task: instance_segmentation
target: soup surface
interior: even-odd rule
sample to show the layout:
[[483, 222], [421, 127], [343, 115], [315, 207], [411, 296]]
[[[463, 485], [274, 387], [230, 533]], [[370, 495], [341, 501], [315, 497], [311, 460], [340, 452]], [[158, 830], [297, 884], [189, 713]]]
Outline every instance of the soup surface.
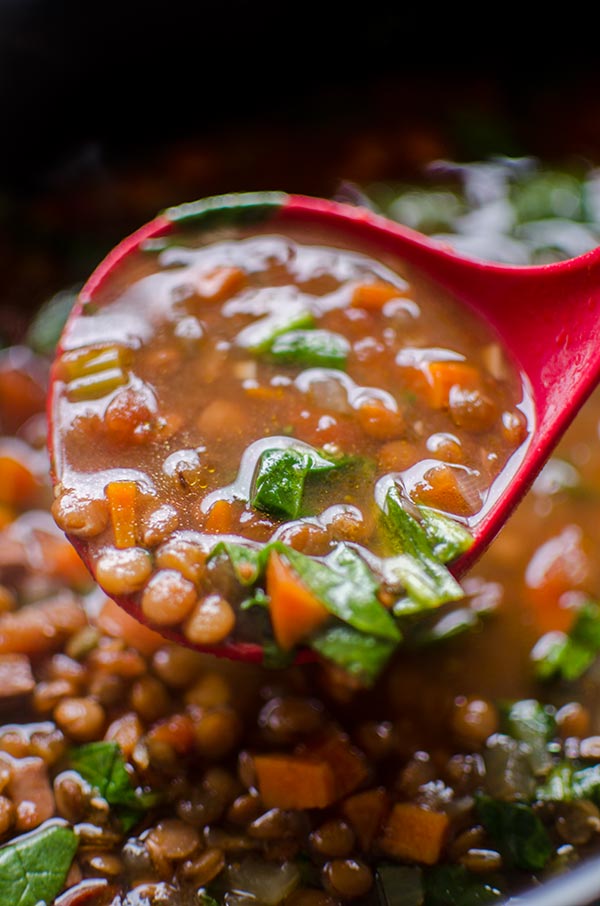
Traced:
[[[420, 615], [371, 690], [328, 660], [272, 671], [261, 665], [235, 663], [178, 647], [130, 618], [101, 592], [51, 517], [44, 412], [48, 363], [23, 346], [0, 350], [0, 903], [33, 906], [43, 901], [54, 906], [325, 906], [461, 906], [503, 902], [515, 892], [549, 882], [599, 850], [600, 817], [599, 610], [594, 600], [600, 585], [600, 457], [598, 441], [600, 397], [591, 398], [524, 502], [464, 584], [465, 597]], [[32, 333], [52, 348], [57, 332], [44, 312]], [[539, 191], [535, 175], [519, 191], [530, 200]]]
[[490, 486], [527, 435], [524, 389], [497, 342], [471, 315], [407, 267], [330, 244], [318, 236], [214, 234], [188, 228], [153, 241], [120, 263], [68, 327], [55, 371], [53, 438], [57, 491], [53, 512], [60, 526], [83, 547], [99, 583], [109, 594], [130, 596], [130, 606], [155, 627], [180, 628], [186, 640], [204, 647], [239, 640], [289, 652], [305, 644], [367, 679], [374, 677], [400, 638], [402, 620], [463, 596], [443, 564], [470, 546], [468, 531], [484, 510]]

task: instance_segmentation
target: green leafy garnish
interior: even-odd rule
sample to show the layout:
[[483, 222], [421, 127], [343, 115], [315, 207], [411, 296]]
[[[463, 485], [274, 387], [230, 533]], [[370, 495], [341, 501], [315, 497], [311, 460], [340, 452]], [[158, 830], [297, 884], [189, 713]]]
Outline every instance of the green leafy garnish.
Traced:
[[309, 646], [323, 657], [339, 666], [366, 685], [371, 685], [377, 678], [394, 651], [397, 643], [390, 640], [364, 634], [347, 625], [335, 624], [321, 631], [308, 642]]
[[12, 906], [37, 906], [41, 903], [50, 903], [60, 893], [78, 846], [77, 836], [71, 828], [63, 825], [52, 825], [18, 838], [11, 843], [0, 848], [0, 903]]
[[119, 745], [111, 741], [98, 741], [81, 746], [71, 751], [71, 765], [98, 793], [114, 809], [126, 831], [133, 826], [145, 812], [158, 802], [158, 794], [139, 791], [134, 787]]
[[445, 566], [434, 555], [424, 527], [406, 510], [397, 488], [391, 487], [386, 495], [383, 513], [384, 525], [391, 542], [395, 549], [402, 552], [397, 555], [384, 561], [387, 583], [405, 588], [410, 601], [400, 600], [394, 610], [397, 615], [405, 615], [436, 607], [448, 602], [460, 599], [465, 596], [460, 586]]
[[350, 343], [341, 335], [327, 330], [317, 329], [313, 330], [298, 329], [287, 331], [274, 339], [269, 351], [269, 357], [278, 363], [312, 367], [318, 366], [342, 369], [346, 367], [347, 359], [350, 349]]
[[305, 481], [309, 475], [326, 472], [336, 467], [335, 463], [328, 460], [318, 454], [292, 447], [281, 449], [264, 450], [258, 463], [254, 480], [254, 486], [251, 502], [254, 507], [275, 516], [295, 518], [300, 514]]
[[245, 545], [232, 542], [219, 542], [209, 554], [208, 562], [222, 555], [227, 556], [230, 560], [236, 579], [244, 586], [251, 586], [258, 580], [264, 569], [268, 552], [266, 548], [255, 549]]
[[367, 565], [353, 549], [343, 543], [338, 545], [324, 563], [282, 545], [281, 549], [305, 585], [334, 616], [361, 632], [398, 642], [402, 636], [393, 618], [376, 596], [377, 581]]
[[578, 768], [570, 762], [561, 762], [553, 768], [542, 785], [537, 789], [537, 798], [543, 801], [568, 802], [584, 799], [592, 800], [596, 805], [600, 805], [600, 765], [595, 765], [583, 768]]
[[43, 355], [51, 355], [55, 351], [66, 321], [77, 300], [78, 294], [78, 289], [60, 291], [47, 301], [39, 310], [33, 319], [26, 334], [26, 343], [36, 352]]
[[463, 525], [431, 508], [419, 504], [418, 509], [422, 518], [422, 526], [435, 558], [443, 563], [451, 562], [459, 556], [469, 550], [473, 543], [473, 536]]
[[568, 634], [557, 632], [548, 633], [540, 639], [532, 653], [537, 677], [542, 680], [561, 679], [571, 682], [580, 678], [591, 665], [600, 651], [600, 607], [596, 602], [588, 601], [580, 609], [573, 626]]
[[378, 901], [384, 906], [423, 906], [424, 899], [423, 873], [421, 867], [404, 865], [384, 864], [377, 867], [375, 878], [378, 895]]
[[298, 302], [294, 303], [290, 302], [279, 311], [265, 316], [255, 321], [243, 329], [238, 335], [236, 341], [237, 345], [252, 352], [259, 354], [269, 351], [276, 338], [290, 330], [312, 328], [315, 322], [312, 313], [302, 304]]
[[278, 646], [274, 641], [266, 640], [263, 644], [263, 666], [269, 669], [285, 669], [293, 664], [295, 657], [294, 651], [285, 651]]
[[545, 867], [553, 851], [553, 846], [547, 831], [540, 819], [534, 812], [530, 805], [520, 802], [508, 802], [496, 800], [486, 796], [478, 796], [476, 806], [479, 819], [497, 846], [507, 863], [524, 870], [537, 871]]
[[540, 773], [548, 769], [552, 762], [551, 756], [548, 750], [548, 743], [554, 736], [556, 725], [554, 717], [550, 709], [533, 699], [526, 699], [512, 703], [506, 709], [504, 715], [504, 729], [506, 733], [516, 740], [526, 744], [530, 750], [529, 760], [534, 773]]
[[485, 906], [498, 901], [502, 896], [502, 892], [491, 883], [469, 872], [463, 865], [439, 865], [424, 872], [425, 906]]

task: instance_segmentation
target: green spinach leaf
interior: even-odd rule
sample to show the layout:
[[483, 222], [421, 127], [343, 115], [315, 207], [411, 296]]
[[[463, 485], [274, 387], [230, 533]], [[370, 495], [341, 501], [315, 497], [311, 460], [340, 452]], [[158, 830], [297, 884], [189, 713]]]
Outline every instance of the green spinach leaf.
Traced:
[[341, 542], [324, 563], [283, 545], [280, 548], [307, 587], [336, 618], [362, 632], [397, 642], [402, 638], [393, 618], [376, 596], [378, 583], [367, 565], [352, 548]]
[[479, 796], [476, 805], [479, 819], [495, 842], [506, 861], [518, 868], [531, 871], [541, 870], [547, 863], [553, 851], [553, 846], [547, 831], [540, 819], [529, 805], [521, 802], [507, 802], [493, 799], [486, 796]]
[[441, 865], [430, 869], [424, 873], [425, 900], [423, 906], [484, 906], [496, 902], [502, 898], [502, 893], [495, 885], [470, 873], [464, 866], [456, 865]]
[[391, 584], [405, 588], [411, 603], [402, 599], [393, 611], [400, 616], [440, 606], [441, 604], [460, 599], [465, 596], [460, 586], [448, 570], [433, 554], [425, 529], [406, 509], [396, 488], [391, 487], [386, 496], [383, 513], [384, 526], [392, 543], [401, 553], [384, 561], [386, 580]]
[[470, 549], [474, 540], [472, 535], [463, 525], [431, 508], [420, 504], [418, 508], [422, 518], [422, 526], [435, 558], [442, 563], [449, 563]]
[[237, 580], [244, 586], [251, 586], [258, 580], [264, 570], [269, 549], [265, 547], [259, 549], [232, 542], [219, 542], [212, 550], [208, 559], [210, 561], [224, 554], [229, 558]]
[[320, 456], [316, 451], [312, 454], [303, 450], [288, 447], [283, 449], [264, 450], [259, 460], [254, 480], [254, 488], [251, 502], [254, 507], [273, 515], [295, 519], [300, 514], [305, 481], [308, 475], [324, 472], [336, 468], [336, 464]]
[[538, 678], [542, 680], [561, 679], [571, 682], [579, 679], [591, 665], [600, 652], [600, 607], [596, 602], [588, 601], [580, 609], [573, 626], [568, 634], [560, 632], [549, 633], [538, 642], [532, 654]]
[[291, 302], [284, 306], [281, 310], [258, 319], [240, 331], [236, 340], [236, 345], [258, 354], [267, 352], [277, 337], [291, 330], [297, 329], [312, 328], [315, 322], [312, 314], [301, 302]]
[[116, 742], [108, 741], [99, 741], [86, 744], [72, 750], [70, 759], [72, 768], [76, 771], [113, 807], [126, 830], [133, 826], [142, 814], [155, 805], [160, 799], [159, 794], [140, 791], [134, 787], [120, 748]]
[[275, 362], [310, 367], [328, 367], [342, 369], [346, 367], [347, 359], [350, 349], [350, 344], [342, 335], [326, 330], [318, 329], [312, 330], [299, 329], [288, 331], [276, 337], [269, 350], [269, 355]]
[[60, 893], [79, 843], [75, 833], [70, 827], [56, 824], [18, 838], [11, 843], [0, 848], [0, 903], [12, 906], [36, 906], [42, 902], [51, 902]]
[[362, 633], [349, 626], [337, 623], [322, 630], [308, 642], [309, 646], [323, 657], [336, 664], [368, 686], [376, 680], [390, 658], [397, 645], [397, 642]]

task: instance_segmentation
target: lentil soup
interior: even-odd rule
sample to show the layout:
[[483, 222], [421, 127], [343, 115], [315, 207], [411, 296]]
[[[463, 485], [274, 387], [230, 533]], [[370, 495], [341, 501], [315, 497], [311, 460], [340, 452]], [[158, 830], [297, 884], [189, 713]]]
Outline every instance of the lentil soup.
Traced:
[[348, 248], [343, 235], [278, 222], [216, 229], [184, 219], [164, 237], [145, 240], [116, 263], [67, 327], [54, 371], [52, 442], [56, 480], [55, 519], [84, 553], [99, 584], [154, 628], [179, 632], [186, 642], [205, 647], [243, 643], [285, 655], [305, 646], [372, 681], [415, 616], [463, 596], [444, 564], [470, 547], [469, 530], [485, 510], [489, 489], [528, 434], [527, 397], [522, 381], [487, 328], [415, 270], [389, 256], [375, 259], [366, 247]]
[[[99, 589], [51, 517], [44, 414], [48, 361], [24, 346], [0, 350], [0, 903], [26, 906], [206, 906], [463, 906], [502, 902], [532, 886], [542, 893], [557, 875], [577, 876], [577, 863], [598, 855], [600, 838], [599, 610], [596, 600], [599, 586], [600, 394], [591, 396], [528, 496], [463, 585], [464, 597], [420, 616], [371, 690], [327, 659], [275, 671], [218, 658], [177, 646], [131, 618]], [[58, 336], [45, 311], [37, 318], [31, 335]], [[522, 191], [538, 191], [535, 175], [526, 177]]]

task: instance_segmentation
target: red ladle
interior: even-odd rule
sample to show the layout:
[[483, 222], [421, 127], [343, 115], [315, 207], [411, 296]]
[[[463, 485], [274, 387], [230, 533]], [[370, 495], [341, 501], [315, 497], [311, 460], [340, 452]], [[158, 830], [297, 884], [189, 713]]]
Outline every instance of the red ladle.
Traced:
[[[148, 239], [166, 236], [182, 221], [194, 220], [209, 227], [218, 219], [233, 222], [259, 221], [273, 226], [298, 225], [326, 229], [395, 255], [414, 266], [487, 321], [529, 384], [533, 409], [529, 427], [531, 431], [524, 454], [517, 453], [490, 490], [485, 510], [475, 527], [473, 547], [451, 566], [454, 574], [461, 575], [484, 552], [533, 481], [553, 449], [600, 378], [600, 247], [576, 258], [559, 263], [530, 267], [502, 265], [464, 258], [445, 245], [367, 210], [321, 199], [278, 193], [255, 193], [222, 196], [168, 210], [124, 240], [101, 263], [85, 285], [71, 319], [77, 318], [112, 272], [129, 255]], [[261, 660], [262, 652], [258, 645], [230, 643], [213, 652], [247, 660]], [[52, 379], [49, 398], [50, 452], [54, 470], [52, 416], [54, 383]], [[86, 560], [85, 545], [71, 539]], [[163, 633], [185, 644], [179, 633]], [[131, 601], [117, 601], [131, 611]]]

